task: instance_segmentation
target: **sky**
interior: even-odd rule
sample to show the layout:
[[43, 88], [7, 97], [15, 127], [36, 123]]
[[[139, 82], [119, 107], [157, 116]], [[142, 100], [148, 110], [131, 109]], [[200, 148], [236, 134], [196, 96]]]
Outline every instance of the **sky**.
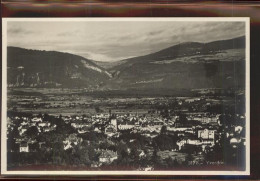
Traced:
[[78, 22], [72, 21], [60, 22], [18, 21], [9, 21], [7, 24], [7, 45], [29, 49], [44, 50], [51, 50], [76, 54], [96, 61], [111, 62], [133, 57], [149, 54], [180, 43], [187, 42], [200, 42], [204, 43], [219, 40], [229, 39], [245, 35], [245, 22], [220, 22], [184, 21], [149, 21], [107, 21], [88, 21]]

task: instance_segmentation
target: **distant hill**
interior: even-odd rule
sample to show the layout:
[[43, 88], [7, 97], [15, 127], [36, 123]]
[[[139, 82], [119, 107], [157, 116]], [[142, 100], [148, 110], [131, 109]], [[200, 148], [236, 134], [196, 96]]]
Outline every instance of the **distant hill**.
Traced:
[[30, 50], [14, 47], [8, 47], [7, 51], [8, 81], [8, 86], [21, 87], [67, 87], [82, 86], [91, 88], [92, 87], [100, 87], [109, 79], [111, 75], [105, 70], [91, 61], [79, 56], [67, 53], [63, 53], [54, 51], [48, 51]]
[[213, 54], [220, 51], [232, 49], [244, 49], [245, 47], [245, 36], [241, 36], [233, 39], [225, 40], [221, 40], [208, 43], [188, 42], [178, 44], [151, 54], [146, 55], [122, 60], [124, 63], [119, 64], [118, 66], [114, 66], [114, 67], [110, 69], [113, 70], [122, 69], [122, 67], [126, 67], [130, 64], [149, 62], [156, 60], [158, 61], [161, 60], [168, 60], [177, 58], [181, 57], [185, 57], [195, 55], [200, 55]]
[[141, 88], [147, 88], [151, 89], [162, 88], [178, 89], [185, 88], [231, 88], [244, 87], [245, 79], [245, 36], [237, 38], [206, 43], [189, 42], [176, 45], [170, 47], [154, 53], [143, 56], [122, 60], [123, 63], [120, 64], [111, 68], [110, 71], [113, 75], [116, 86], [120, 87]]
[[124, 63], [122, 61], [108, 62], [97, 61], [93, 61], [95, 64], [105, 69], [111, 69], [111, 68], [121, 64], [122, 63]]

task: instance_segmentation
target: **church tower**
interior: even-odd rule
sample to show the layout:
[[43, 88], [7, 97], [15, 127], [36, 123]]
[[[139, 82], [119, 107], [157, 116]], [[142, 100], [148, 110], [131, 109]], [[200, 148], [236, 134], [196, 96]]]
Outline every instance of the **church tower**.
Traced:
[[115, 128], [117, 132], [117, 121], [114, 117], [112, 120], [111, 118], [111, 123]]

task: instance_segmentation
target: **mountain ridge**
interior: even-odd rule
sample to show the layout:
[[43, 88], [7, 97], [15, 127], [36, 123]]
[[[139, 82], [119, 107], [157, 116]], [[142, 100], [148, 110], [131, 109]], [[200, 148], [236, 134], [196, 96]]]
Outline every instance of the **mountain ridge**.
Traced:
[[123, 63], [109, 69], [113, 76], [118, 87], [143, 88], [153, 89], [156, 88], [184, 89], [205, 88], [233, 88], [244, 87], [245, 79], [245, 37], [241, 36], [233, 39], [223, 40], [206, 43], [200, 43], [194, 42], [186, 44], [178, 44], [148, 55], [123, 60]]
[[[193, 55], [197, 53], [197, 51], [200, 51], [200, 53], [213, 53], [209, 51], [217, 51], [217, 49], [222, 50], [230, 49], [235, 48], [235, 49], [240, 48], [245, 48], [245, 36], [242, 36], [234, 38], [225, 40], [219, 40], [211, 42], [206, 43], [194, 42], [185, 42], [171, 46], [167, 48], [160, 50], [156, 52], [145, 55], [140, 56], [122, 60], [125, 63], [129, 62], [130, 63], [134, 63], [139, 60], [142, 59], [142, 61], [148, 61], [152, 59], [158, 58], [163, 59], [169, 59], [176, 58], [182, 56]], [[190, 50], [192, 52], [188, 52], [190, 54], [187, 54], [187, 49], [187, 47], [182, 47], [188, 43], [190, 45], [195, 46], [196, 49]], [[116, 69], [117, 66], [110, 68], [110, 70]], [[173, 54], [172, 50], [173, 50], [178, 53], [177, 54]], [[118, 66], [122, 65], [124, 63], [120, 63]], [[185, 52], [186, 52], [186, 53], [182, 53]]]
[[162, 50], [146, 55], [125, 59], [115, 63], [109, 67], [107, 64], [103, 64], [106, 68], [102, 67], [102, 63], [98, 63], [94, 60], [90, 60], [78, 55], [54, 51], [34, 50], [30, 50], [17, 47], [8, 47], [7, 55], [8, 77], [8, 87], [82, 87], [95, 90], [132, 89], [132, 88], [141, 89], [179, 89], [214, 88], [226, 88], [231, 87], [233, 88], [244, 87], [245, 69], [245, 36], [241, 36], [233, 39], [221, 40], [207, 43], [191, 42], [187, 42], [171, 46]]
[[60, 85], [71, 87], [79, 85], [90, 86], [94, 86], [100, 82], [101, 83], [110, 78], [110, 74], [106, 70], [92, 62], [92, 61], [80, 56], [68, 53], [53, 51], [31, 50], [21, 48], [17, 47], [8, 47], [7, 55], [8, 79], [8, 86], [27, 86], [31, 87], [44, 86], [62, 86]]

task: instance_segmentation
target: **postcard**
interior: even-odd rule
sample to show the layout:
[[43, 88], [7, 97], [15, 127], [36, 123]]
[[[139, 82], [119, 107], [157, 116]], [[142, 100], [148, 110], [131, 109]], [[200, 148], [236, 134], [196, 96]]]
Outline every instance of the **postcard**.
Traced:
[[3, 18], [2, 65], [1, 175], [250, 175], [250, 123], [249, 90], [250, 86], [249, 33], [249, 18], [235, 18], [222, 18]]

